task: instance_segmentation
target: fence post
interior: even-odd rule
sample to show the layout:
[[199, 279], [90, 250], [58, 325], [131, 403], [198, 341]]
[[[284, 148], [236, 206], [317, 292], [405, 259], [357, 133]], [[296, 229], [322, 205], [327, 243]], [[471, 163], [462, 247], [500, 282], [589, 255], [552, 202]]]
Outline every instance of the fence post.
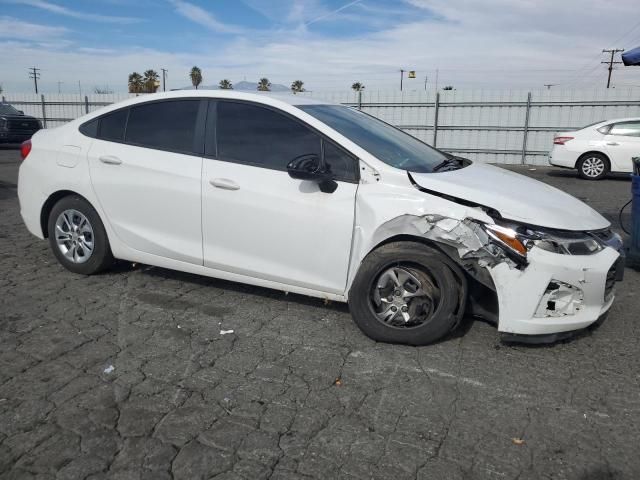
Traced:
[[438, 121], [439, 114], [440, 98], [440, 92], [436, 92], [435, 103], [434, 121], [433, 142], [433, 147], [437, 146]]
[[89, 112], [89, 106], [88, 97], [85, 95], [84, 99], [85, 103], [85, 114], [88, 114]]
[[531, 100], [532, 96], [531, 92], [528, 92], [527, 99], [526, 107], [524, 128], [523, 135], [522, 154], [521, 159], [521, 164], [526, 164], [527, 144], [529, 126], [529, 122], [531, 105]]
[[44, 94], [41, 94], [42, 115], [43, 119], [43, 128], [47, 128], [46, 110], [45, 107], [45, 99]]
[[361, 110], [362, 106], [362, 91], [360, 90], [358, 90], [358, 110]]

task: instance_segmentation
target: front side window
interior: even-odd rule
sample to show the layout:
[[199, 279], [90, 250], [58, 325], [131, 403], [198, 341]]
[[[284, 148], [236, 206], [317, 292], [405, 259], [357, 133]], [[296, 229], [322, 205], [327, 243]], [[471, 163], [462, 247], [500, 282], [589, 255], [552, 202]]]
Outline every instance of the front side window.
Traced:
[[640, 137], [640, 121], [636, 121], [632, 122], [623, 122], [617, 123], [611, 126], [609, 133], [611, 135], [616, 135], [627, 136]]
[[126, 129], [125, 142], [127, 143], [156, 149], [191, 153], [194, 149], [194, 141], [200, 100], [180, 100], [178, 101], [166, 101], [149, 103], [131, 107]]
[[243, 163], [279, 170], [286, 170], [287, 165], [294, 159], [303, 155], [314, 154], [320, 156], [321, 152], [321, 137], [300, 123], [282, 114], [268, 108], [250, 104], [220, 101], [217, 106], [217, 113], [216, 132], [218, 152], [217, 157], [221, 160]]
[[345, 106], [333, 105], [305, 105], [298, 107], [343, 135], [380, 160], [394, 167], [417, 173], [430, 173], [436, 167], [447, 161], [449, 157], [406, 133], [369, 115]]
[[128, 113], [128, 109], [123, 109], [105, 115], [100, 118], [98, 133], [98, 138], [109, 141], [115, 141], [122, 142], [124, 138], [124, 134]]

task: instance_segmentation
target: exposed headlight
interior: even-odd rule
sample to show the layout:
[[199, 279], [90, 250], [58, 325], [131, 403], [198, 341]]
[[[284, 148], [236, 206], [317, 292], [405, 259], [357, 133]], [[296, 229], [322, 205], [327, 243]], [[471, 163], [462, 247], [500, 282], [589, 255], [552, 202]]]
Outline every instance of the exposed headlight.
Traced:
[[526, 257], [528, 251], [535, 246], [544, 250], [558, 254], [575, 255], [591, 255], [601, 250], [605, 247], [590, 232], [567, 232], [549, 231], [537, 229], [523, 225], [513, 224], [508, 226], [504, 225], [484, 224], [484, 228], [489, 237], [504, 248], [522, 258]]

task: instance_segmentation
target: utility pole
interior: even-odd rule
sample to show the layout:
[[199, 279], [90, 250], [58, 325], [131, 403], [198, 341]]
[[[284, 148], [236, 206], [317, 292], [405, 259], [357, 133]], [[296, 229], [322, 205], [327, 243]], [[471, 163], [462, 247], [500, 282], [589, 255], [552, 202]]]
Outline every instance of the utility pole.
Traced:
[[552, 86], [556, 86], [558, 84], [544, 84], [545, 88], [546, 86], [548, 90], [550, 90]]
[[428, 76], [425, 76], [424, 88], [425, 92], [427, 90]]
[[436, 69], [435, 82], [435, 90], [437, 93], [438, 89], [438, 83], [439, 71], [440, 70]]
[[168, 70], [164, 68], [161, 68], [162, 72], [162, 77], [163, 81], [162, 83], [163, 87], [163, 91], [166, 91], [166, 75], [168, 72]]
[[59, 81], [57, 82], [58, 88], [58, 94], [62, 93], [61, 92], [61, 84], [65, 82]]
[[615, 64], [619, 64], [623, 63], [619, 61], [614, 61], [614, 55], [619, 52], [623, 52], [625, 49], [603, 49], [602, 52], [605, 53], [610, 53], [610, 60], [601, 62], [603, 64], [608, 64], [608, 73], [607, 88], [610, 88], [611, 78], [614, 63]]
[[400, 71], [401, 75], [400, 76], [400, 91], [402, 91], [403, 87], [403, 79], [404, 71], [402, 68]]
[[33, 79], [34, 80], [35, 92], [37, 95], [38, 91], [38, 86], [37, 81], [40, 77], [40, 72], [39, 74], [40, 69], [35, 67], [31, 67], [30, 69], [29, 67], [29, 78]]

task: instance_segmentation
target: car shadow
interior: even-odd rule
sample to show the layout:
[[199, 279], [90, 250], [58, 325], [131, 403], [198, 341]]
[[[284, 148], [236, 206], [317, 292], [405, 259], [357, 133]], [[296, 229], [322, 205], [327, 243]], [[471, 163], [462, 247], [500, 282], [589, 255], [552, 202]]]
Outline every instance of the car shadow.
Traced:
[[[550, 170], [544, 173], [546, 176], [558, 178], [572, 178], [581, 179], [578, 174], [576, 170], [566, 170], [563, 169], [559, 170]], [[631, 173], [626, 173], [612, 172], [607, 175], [603, 180], [628, 181], [631, 179]]]

